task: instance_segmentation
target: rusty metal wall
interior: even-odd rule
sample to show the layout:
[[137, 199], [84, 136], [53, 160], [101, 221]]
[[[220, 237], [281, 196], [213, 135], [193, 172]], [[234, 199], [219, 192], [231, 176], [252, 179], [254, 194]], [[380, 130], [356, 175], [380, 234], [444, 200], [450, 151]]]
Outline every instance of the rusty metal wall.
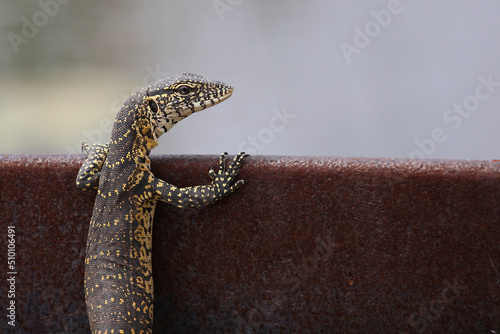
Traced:
[[[500, 163], [479, 161], [422, 161], [395, 159], [371, 159], [269, 156], [248, 158], [240, 175], [249, 183], [238, 192], [206, 209], [182, 211], [160, 203], [155, 220], [154, 242], [155, 310], [155, 331], [159, 333], [450, 333], [500, 333]], [[95, 194], [77, 191], [73, 183], [83, 156], [22, 156], [0, 155], [0, 252], [2, 256], [0, 298], [3, 315], [0, 321], [0, 333], [11, 331], [7, 308], [15, 301], [15, 329], [17, 333], [88, 333], [83, 291], [83, 264], [86, 236]], [[179, 187], [209, 183], [208, 171], [218, 161], [216, 156], [161, 156], [152, 158], [154, 174]], [[15, 268], [8, 268], [9, 247], [15, 254]], [[15, 240], [13, 249], [8, 240]]]

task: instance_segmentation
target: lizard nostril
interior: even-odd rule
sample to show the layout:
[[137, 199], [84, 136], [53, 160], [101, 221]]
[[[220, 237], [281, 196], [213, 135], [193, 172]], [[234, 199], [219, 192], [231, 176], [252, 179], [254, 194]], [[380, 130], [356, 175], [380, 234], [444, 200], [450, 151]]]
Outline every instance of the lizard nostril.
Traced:
[[155, 101], [153, 100], [149, 100], [149, 106], [153, 113], [156, 113], [158, 111], [158, 107]]

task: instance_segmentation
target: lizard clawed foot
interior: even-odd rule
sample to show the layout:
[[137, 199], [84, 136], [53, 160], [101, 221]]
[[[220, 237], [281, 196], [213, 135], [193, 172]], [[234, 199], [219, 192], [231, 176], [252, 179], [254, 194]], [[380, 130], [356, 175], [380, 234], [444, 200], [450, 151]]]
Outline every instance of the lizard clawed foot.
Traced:
[[231, 193], [240, 187], [245, 184], [244, 180], [238, 180], [236, 183], [232, 184], [235, 178], [239, 172], [244, 160], [248, 155], [243, 152], [238, 153], [228, 167], [226, 169], [226, 162], [227, 152], [225, 152], [220, 155], [219, 162], [219, 169], [216, 174], [212, 168], [209, 172], [209, 175], [212, 179], [212, 184], [214, 188], [215, 197], [221, 198]]

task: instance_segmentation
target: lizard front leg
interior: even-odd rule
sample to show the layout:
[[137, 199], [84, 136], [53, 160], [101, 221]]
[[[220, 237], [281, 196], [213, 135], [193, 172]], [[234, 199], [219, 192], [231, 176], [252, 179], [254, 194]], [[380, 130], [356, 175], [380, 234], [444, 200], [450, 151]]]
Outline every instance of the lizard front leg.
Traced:
[[78, 189], [87, 190], [97, 190], [98, 188], [100, 173], [100, 171], [108, 154], [109, 150], [109, 144], [95, 144], [89, 147], [85, 140], [82, 144], [82, 150], [86, 153], [87, 157], [80, 168], [76, 180], [76, 185]]
[[152, 186], [156, 195], [160, 197], [160, 200], [164, 201], [179, 208], [201, 208], [210, 204], [228, 195], [233, 192], [244, 184], [244, 180], [239, 180], [233, 184], [233, 182], [239, 171], [246, 156], [247, 156], [243, 151], [236, 156], [227, 169], [225, 161], [227, 153], [221, 154], [219, 161], [219, 168], [217, 173], [211, 169], [208, 174], [212, 179], [211, 184], [207, 185], [179, 188], [165, 182], [159, 179], [155, 178]]

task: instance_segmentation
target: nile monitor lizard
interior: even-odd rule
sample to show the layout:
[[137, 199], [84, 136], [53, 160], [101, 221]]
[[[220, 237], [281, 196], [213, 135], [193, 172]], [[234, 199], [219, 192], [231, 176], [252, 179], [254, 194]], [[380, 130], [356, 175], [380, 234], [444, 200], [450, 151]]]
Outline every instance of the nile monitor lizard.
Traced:
[[153, 217], [157, 201], [163, 201], [180, 208], [201, 208], [222, 198], [244, 184], [243, 179], [232, 184], [246, 155], [240, 152], [227, 169], [225, 165], [226, 152], [220, 156], [218, 172], [208, 171], [212, 181], [209, 185], [179, 188], [155, 177], [150, 170], [149, 152], [158, 144], [157, 138], [170, 129], [178, 122], [193, 113], [214, 105], [231, 96], [233, 88], [223, 83], [208, 80], [198, 75], [185, 73], [155, 82], [132, 95], [117, 114], [109, 144], [96, 144], [90, 147], [84, 141], [83, 148], [88, 156], [81, 167], [76, 180], [77, 187], [84, 190], [98, 190], [89, 229], [85, 262], [85, 298], [92, 333], [152, 333], [153, 312], [152, 239]]

